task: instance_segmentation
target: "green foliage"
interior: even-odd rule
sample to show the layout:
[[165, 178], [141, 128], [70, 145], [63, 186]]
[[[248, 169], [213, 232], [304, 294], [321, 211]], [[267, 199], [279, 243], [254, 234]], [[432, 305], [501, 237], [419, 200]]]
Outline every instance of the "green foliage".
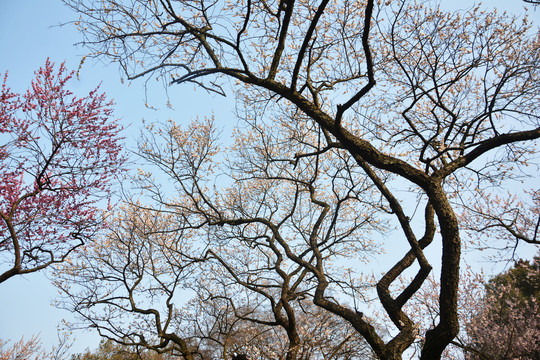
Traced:
[[508, 289], [506, 296], [526, 303], [530, 305], [534, 299], [537, 304], [540, 303], [540, 254], [534, 257], [532, 262], [524, 260], [520, 260], [515, 263], [513, 268], [504, 273], [498, 275], [489, 281], [486, 285], [486, 290], [488, 295], [497, 293], [499, 289], [503, 287]]

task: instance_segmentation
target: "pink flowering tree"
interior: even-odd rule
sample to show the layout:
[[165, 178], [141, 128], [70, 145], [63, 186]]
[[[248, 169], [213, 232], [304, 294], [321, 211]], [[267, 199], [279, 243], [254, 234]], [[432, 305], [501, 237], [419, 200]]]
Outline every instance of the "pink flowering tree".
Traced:
[[119, 132], [121, 128], [117, 121], [111, 119], [112, 114], [111, 103], [96, 88], [85, 97], [79, 98], [66, 88], [73, 75], [63, 64], [56, 70], [48, 59], [44, 67], [38, 70], [30, 88], [23, 94], [14, 93], [7, 85], [7, 73], [5, 73], [0, 98], [0, 284], [16, 275], [36, 272], [54, 263], [63, 261], [69, 253], [84, 244], [86, 240], [103, 226], [99, 208], [110, 199], [112, 181], [122, 167], [124, 160], [121, 150]]
[[467, 339], [460, 342], [466, 354], [466, 359], [513, 360], [531, 360], [540, 358], [540, 256], [536, 256], [532, 262], [520, 260], [512, 269], [491, 279], [486, 285], [486, 293], [482, 300], [478, 302], [478, 312], [466, 325]]
[[[535, 360], [540, 358], [540, 253], [532, 261], [518, 260], [511, 269], [488, 280], [483, 273], [474, 273], [470, 267], [466, 267], [463, 272], [459, 295], [459, 313], [461, 328], [458, 335], [444, 351], [442, 358], [458, 360]], [[426, 282], [427, 286], [418, 294], [421, 295], [408, 305], [408, 310], [414, 313], [415, 319], [419, 326], [419, 334], [438, 320], [439, 314], [437, 307], [438, 295], [435, 290], [441, 285], [431, 276]], [[419, 346], [424, 339], [420, 338]]]

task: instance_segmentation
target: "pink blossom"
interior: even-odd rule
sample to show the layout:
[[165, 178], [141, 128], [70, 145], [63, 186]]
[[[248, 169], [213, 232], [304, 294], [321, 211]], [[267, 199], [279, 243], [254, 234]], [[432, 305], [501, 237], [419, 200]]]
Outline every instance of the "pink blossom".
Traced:
[[125, 158], [123, 154], [119, 134], [121, 127], [112, 117], [112, 102], [107, 101], [105, 94], [98, 93], [98, 87], [85, 97], [79, 98], [65, 87], [73, 75], [62, 63], [57, 71], [48, 59], [45, 66], [37, 71], [29, 89], [23, 94], [14, 93], [7, 85], [7, 72], [0, 93], [0, 223], [0, 253], [9, 268], [0, 268], [0, 283], [15, 275], [36, 271], [61, 260], [71, 251], [81, 245], [103, 226], [100, 218], [99, 205], [110, 201], [112, 181], [122, 169]]

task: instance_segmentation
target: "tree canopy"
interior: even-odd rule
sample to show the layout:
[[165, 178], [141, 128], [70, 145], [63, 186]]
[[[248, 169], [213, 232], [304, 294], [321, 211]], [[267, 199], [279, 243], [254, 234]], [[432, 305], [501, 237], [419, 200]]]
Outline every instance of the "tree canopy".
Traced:
[[540, 256], [536, 256], [532, 262], [520, 260], [510, 270], [491, 279], [486, 285], [486, 292], [484, 298], [480, 301], [477, 313], [466, 326], [469, 345], [464, 348], [470, 349], [470, 358], [497, 360], [510, 359], [537, 359], [540, 355]]
[[67, 70], [62, 63], [56, 71], [53, 63], [47, 59], [45, 66], [36, 71], [36, 76], [28, 90], [23, 94], [13, 92], [8, 86], [6, 71], [0, 94], [0, 135], [2, 142], [0, 150], [0, 283], [18, 275], [35, 272], [62, 261], [75, 249], [85, 244], [103, 225], [98, 203], [102, 201], [106, 204], [111, 195], [110, 191], [114, 177], [122, 171], [124, 160], [119, 132], [121, 128], [116, 120], [112, 119], [112, 103], [108, 102], [105, 95], [99, 93], [97, 88], [84, 97], [78, 98], [67, 87], [74, 73]]
[[[125, 206], [110, 214], [115, 224], [94, 248], [86, 248], [59, 272], [57, 283], [66, 295], [64, 306], [79, 314], [83, 325], [95, 327], [102, 335], [120, 343], [180, 354], [186, 359], [205, 358], [206, 343], [220, 344], [223, 358], [229, 354], [222, 329], [232, 321], [258, 328], [256, 334], [277, 331], [286, 342], [286, 360], [304, 358], [301, 350], [312, 334], [303, 328], [303, 317], [313, 326], [318, 315], [347, 324], [342, 343], [366, 344], [377, 359], [398, 359], [420, 343], [420, 359], [438, 359], [459, 332], [458, 294], [463, 245], [512, 248], [523, 242], [538, 245], [539, 189], [512, 186], [535, 172], [526, 166], [537, 161], [535, 140], [540, 137], [539, 88], [539, 34], [528, 21], [475, 8], [451, 13], [429, 2], [389, 1], [214, 1], [198, 0], [176, 1], [90, 1], [68, 0], [64, 2], [80, 13], [78, 24], [92, 55], [118, 62], [128, 79], [157, 75], [173, 85], [191, 83], [217, 94], [235, 93], [238, 121], [231, 142], [219, 142], [219, 118], [150, 125], [140, 141], [139, 152], [146, 165], [133, 180], [143, 195], [126, 199]], [[434, 268], [437, 274], [435, 317], [430, 328], [423, 331], [406, 305], [418, 298]], [[385, 249], [394, 262], [379, 275], [371, 266]], [[434, 261], [425, 250], [439, 246], [442, 256]]]

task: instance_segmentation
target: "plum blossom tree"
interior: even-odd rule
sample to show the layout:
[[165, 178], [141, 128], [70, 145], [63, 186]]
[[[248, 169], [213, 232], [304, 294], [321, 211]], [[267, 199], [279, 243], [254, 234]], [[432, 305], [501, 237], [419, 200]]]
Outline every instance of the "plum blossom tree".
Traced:
[[8, 347], [9, 342], [4, 340], [0, 339], [0, 360], [30, 359], [35, 360], [43, 358], [43, 351], [41, 348], [39, 337], [37, 335], [33, 335], [29, 340], [25, 340], [24, 337], [18, 341], [12, 344]]
[[[372, 359], [370, 350], [364, 340], [354, 336], [354, 330], [342, 319], [315, 306], [304, 298], [294, 283], [299, 284], [295, 268], [289, 269], [283, 264], [275, 264], [284, 278], [289, 278], [289, 283], [280, 283], [263, 262], [257, 264], [242, 241], [228, 243], [229, 253], [210, 244], [202, 252], [194, 241], [198, 236], [195, 230], [200, 225], [190, 222], [195, 220], [192, 215], [180, 229], [175, 215], [148, 209], [139, 203], [118, 208], [113, 224], [105, 237], [94, 246], [83, 251], [75, 258], [62, 265], [63, 270], [54, 277], [58, 287], [69, 295], [60, 305], [78, 315], [84, 327], [89, 320], [101, 336], [122, 345], [192, 359], [230, 359], [233, 354], [245, 354], [251, 359], [342, 359], [347, 358]], [[262, 246], [257, 252], [267, 252], [269, 258], [274, 257]], [[182, 160], [193, 161], [198, 159], [188, 157]]]
[[107, 101], [105, 95], [99, 93], [97, 88], [84, 97], [78, 98], [66, 87], [74, 72], [69, 73], [63, 63], [55, 71], [53, 63], [47, 60], [45, 66], [37, 71], [29, 89], [23, 94], [13, 93], [7, 84], [7, 73], [5, 74], [0, 96], [0, 257], [0, 284], [16, 275], [32, 273], [64, 260], [69, 253], [85, 243], [103, 224], [100, 219], [99, 206], [107, 203], [113, 178], [121, 171], [124, 158], [122, 154], [119, 133], [121, 129], [116, 120], [112, 120], [112, 103]]
[[[145, 194], [139, 206], [151, 220], [166, 217], [165, 226], [144, 236], [169, 236], [165, 259], [183, 258], [168, 276], [180, 283], [191, 266], [199, 267], [206, 288], [223, 284], [248, 291], [272, 318], [261, 320], [276, 323], [288, 334], [288, 358], [297, 358], [298, 327], [294, 326], [301, 298], [344, 320], [370, 347], [377, 358], [395, 360], [421, 341], [420, 359], [438, 359], [460, 331], [458, 303], [462, 243], [477, 235], [512, 248], [523, 242], [538, 245], [538, 188], [511, 187], [533, 172], [526, 166], [537, 161], [536, 139], [540, 138], [540, 45], [538, 34], [528, 21], [475, 8], [452, 13], [428, 2], [391, 1], [267, 0], [225, 1], [188, 0], [176, 1], [65, 0], [81, 14], [78, 23], [93, 54], [117, 61], [129, 80], [156, 74], [172, 84], [191, 83], [222, 95], [230, 84], [238, 101], [237, 114], [240, 119], [231, 147], [219, 146], [212, 124], [197, 122], [185, 127], [173, 123], [161, 128], [157, 125], [141, 144], [140, 154], [163, 176], [154, 177], [150, 171], [141, 172], [139, 185]], [[96, 297], [104, 283], [129, 277], [103, 277], [83, 260], [65, 269], [68, 281], [85, 269], [79, 289], [63, 287], [73, 306], [88, 323], [132, 335], [138, 345], [150, 345], [150, 332], [141, 332], [137, 321], [115, 323], [119, 309], [112, 291]], [[422, 328], [406, 305], [419, 297], [433, 268], [438, 268], [434, 302], [435, 315], [428, 327]], [[163, 330], [171, 323], [146, 308], [156, 327], [151, 335], [161, 348], [172, 341], [188, 344], [185, 359], [198, 344], [186, 342], [181, 332]], [[394, 262], [379, 276], [366, 264], [386, 247]], [[137, 252], [130, 252], [126, 263], [119, 262], [115, 271], [132, 272], [135, 280], [145, 273], [133, 270]], [[144, 287], [145, 281], [134, 281], [122, 299], [126, 311], [135, 308], [129, 297]], [[433, 261], [425, 249], [439, 246], [442, 255]], [[116, 316], [103, 318], [93, 306], [104, 306]], [[167, 314], [175, 314], [172, 295], [167, 303]], [[380, 304], [380, 314], [372, 309], [374, 296]], [[384, 319], [386, 326], [381, 328], [375, 319]], [[145, 290], [157, 294], [152, 286]]]
[[467, 346], [462, 347], [467, 351], [467, 359], [513, 360], [518, 359], [532, 360], [540, 357], [540, 257], [536, 256], [532, 262], [522, 260], [516, 263], [512, 269], [491, 279], [486, 285], [485, 296], [479, 301], [476, 315], [466, 324]]
[[0, 339], [0, 360], [65, 360], [67, 356], [73, 341], [69, 338], [69, 334], [64, 333], [62, 334], [58, 334], [58, 342], [51, 350], [45, 350], [42, 345], [39, 335], [33, 335], [27, 340], [23, 337], [18, 341], [12, 343], [10, 340], [6, 340]]
[[[473, 273], [469, 267], [463, 272], [459, 295], [459, 315], [462, 326], [459, 334], [443, 354], [443, 359], [482, 360], [530, 360], [538, 358], [540, 350], [540, 315], [538, 304], [540, 297], [540, 280], [539, 263], [540, 257], [536, 256], [532, 262], [521, 260], [516, 261], [511, 269], [488, 280], [483, 273]], [[421, 295], [407, 305], [409, 312], [414, 313], [415, 320], [422, 329], [428, 328], [438, 318], [437, 297], [434, 290], [440, 286], [434, 278], [430, 277], [421, 291]]]

